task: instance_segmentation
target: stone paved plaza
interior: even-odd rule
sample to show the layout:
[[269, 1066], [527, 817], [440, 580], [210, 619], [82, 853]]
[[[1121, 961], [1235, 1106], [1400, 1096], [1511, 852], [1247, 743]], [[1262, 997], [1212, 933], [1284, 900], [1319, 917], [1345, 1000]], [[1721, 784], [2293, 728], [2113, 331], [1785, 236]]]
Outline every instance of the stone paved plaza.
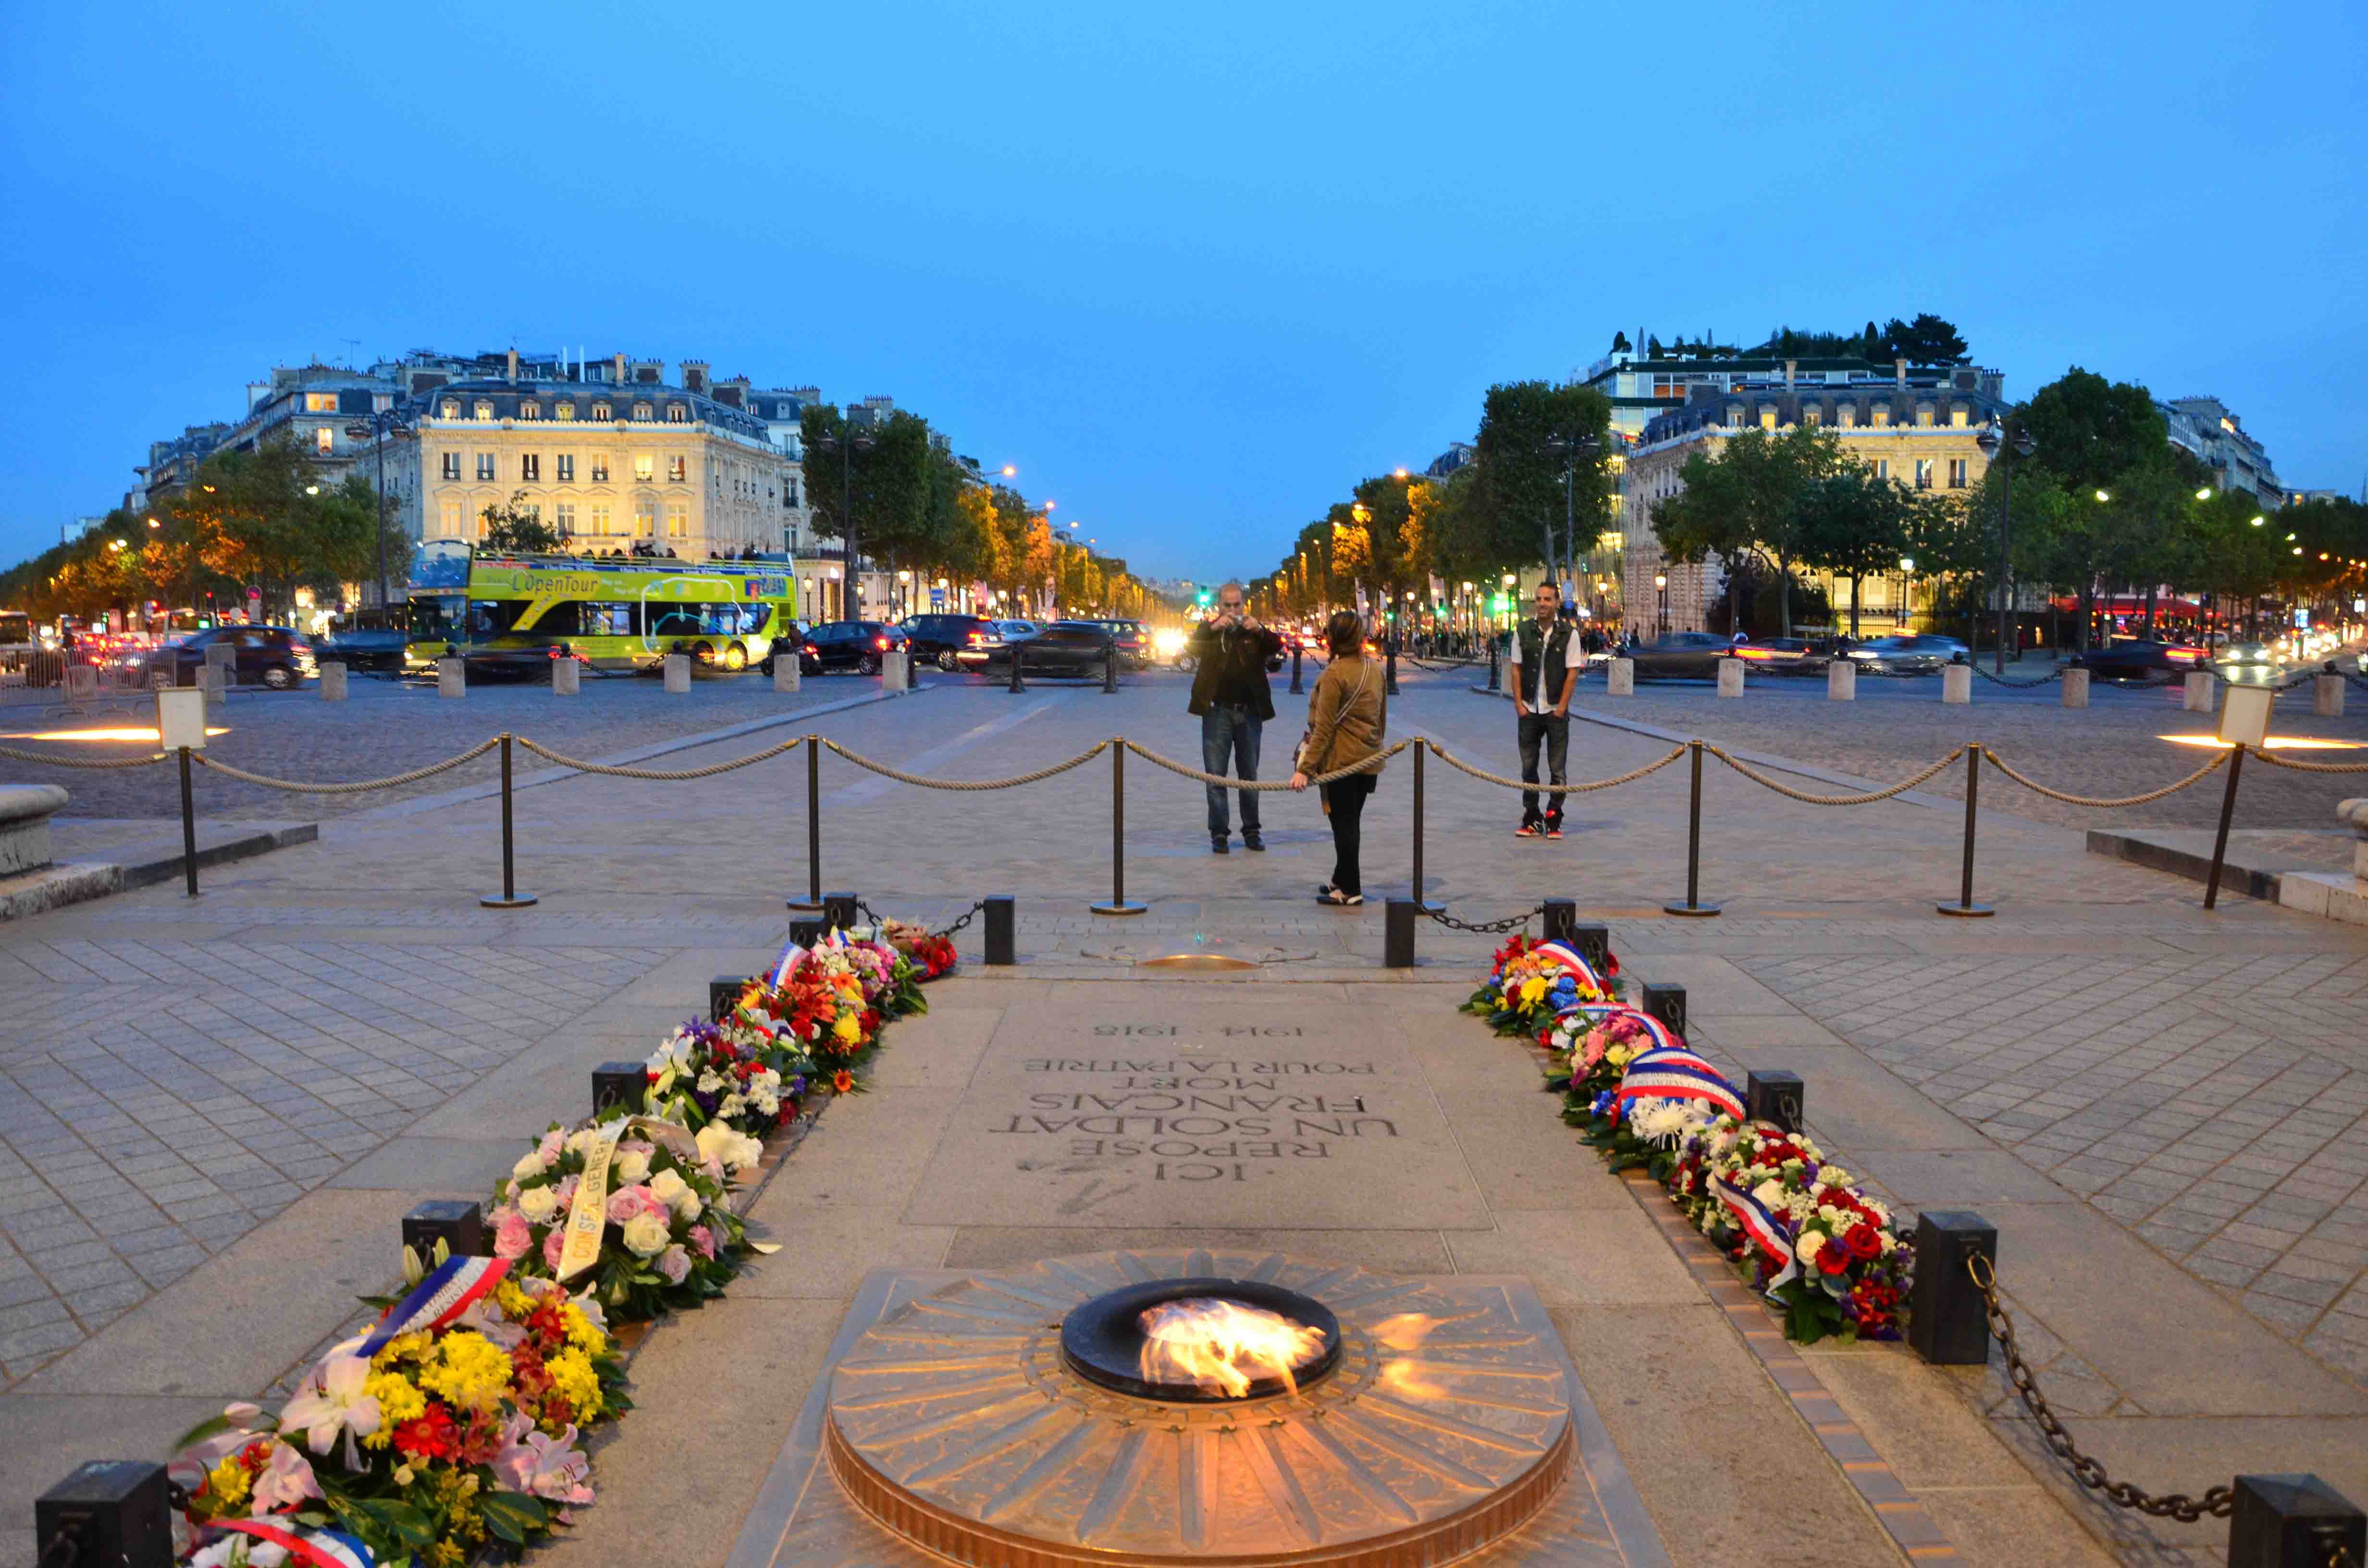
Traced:
[[[1468, 920], [1517, 913], [1553, 894], [1607, 922], [1629, 975], [1688, 986], [1697, 1044], [1722, 1065], [1799, 1070], [1818, 1139], [1903, 1208], [1977, 1208], [2000, 1226], [2000, 1277], [2055, 1399], [2091, 1450], [2148, 1487], [2196, 1490], [2241, 1470], [2317, 1470], [2357, 1500], [2368, 1483], [2368, 933], [2235, 897], [2206, 915], [2194, 884], [2083, 852], [2078, 831], [1986, 782], [1977, 886], [1995, 920], [1943, 921], [1931, 905], [1955, 894], [1962, 809], [1937, 790], [1849, 811], [1795, 803], [1715, 767], [1706, 776], [1702, 893], [1727, 905], [1716, 921], [1663, 917], [1684, 878], [1684, 768], [1574, 800], [1562, 843], [1516, 841], [1512, 797], [1429, 764], [1426, 891]], [[210, 1403], [268, 1389], [384, 1280], [395, 1217], [423, 1196], [481, 1196], [545, 1119], [577, 1114], [591, 1064], [647, 1050], [702, 1001], [707, 976], [758, 964], [782, 935], [781, 898], [806, 881], [803, 756], [690, 784], [550, 775], [517, 797], [522, 912], [479, 908], [498, 880], [497, 804], [469, 778], [326, 821], [320, 841], [210, 872], [199, 902], [159, 887], [0, 926], [0, 1064], [14, 1092], [0, 1117], [0, 1419], [32, 1437], [0, 1456], [0, 1506], [11, 1511], [89, 1451], [151, 1452]], [[693, 1485], [660, 1476], [669, 1447], [699, 1440], [701, 1362], [712, 1332], [801, 1388], [866, 1267], [996, 1265], [1177, 1234], [1165, 1210], [1059, 1211], [1025, 1197], [949, 1206], [970, 1096], [996, 1087], [991, 1040], [1132, 1014], [1368, 1016], [1406, 1051], [1442, 1121], [1430, 1191], [1208, 1214], [1201, 1232], [1326, 1245], [1372, 1267], [1531, 1274], [1667, 1542], [1686, 1508], [1655, 1461], [1730, 1447], [1738, 1420], [1795, 1417], [1632, 1202], [1530, 1089], [1520, 1052], [1452, 1010], [1485, 967], [1490, 940], [1426, 926], [1411, 975], [1381, 971], [1382, 895], [1406, 890], [1411, 768], [1399, 757], [1367, 812], [1366, 909], [1317, 908], [1330, 843], [1313, 798], [1266, 797], [1268, 855], [1209, 856], [1199, 786], [1128, 759], [1125, 890], [1152, 912], [1120, 923], [1086, 912], [1110, 891], [1108, 757], [1024, 790], [927, 793], [825, 758], [822, 879], [890, 913], [942, 921], [988, 892], [1019, 896], [1021, 967], [949, 982], [929, 1018], [896, 1026], [877, 1092], [836, 1104], [757, 1208], [789, 1254], [635, 1365], [645, 1410], [617, 1445], [616, 1485], [559, 1558], [612, 1562], [636, 1524], [696, 1505], [709, 1517], [689, 1561], [723, 1561], [796, 1403], [729, 1395], [748, 1447]], [[2214, 1560], [2215, 1527], [2134, 1528], [2070, 1499], [1998, 1378], [1943, 1375], [1892, 1347], [1805, 1357], [1970, 1562], [2057, 1562]], [[2085, 716], [2024, 699], [1928, 712], [1908, 694], [1829, 706], [1821, 690], [1719, 703], [1704, 688], [1644, 687], [1632, 707], [1588, 694], [1586, 710], [1887, 781], [1968, 736], [1989, 739], [2038, 776], [2093, 793], [2160, 783], [2201, 758], [2152, 735], [2209, 726], [2147, 694], [2105, 694]], [[809, 682], [814, 728], [858, 752], [936, 777], [989, 778], [1038, 768], [1119, 733], [1196, 761], [1181, 683], [1153, 676], [1122, 691], [943, 683], [914, 698], [841, 708], [866, 682]], [[448, 703], [358, 696], [335, 721], [366, 730], [427, 714], [434, 755], [505, 727], [607, 756], [791, 703], [748, 682], [677, 698], [592, 686], [573, 704], [528, 687]], [[1782, 1562], [1897, 1561], [1833, 1462], [1792, 1442], [1720, 1461], [1702, 1549]], [[1391, 727], [1512, 771], [1509, 705], [1472, 692], [1471, 672], [1408, 673]], [[302, 697], [234, 727], [328, 778], [369, 770], [305, 738], [322, 705]], [[2239, 821], [2322, 823], [2358, 782], [2289, 776], [2254, 795]], [[1655, 736], [1594, 723], [1574, 730], [1574, 777], [1622, 772], [1668, 749]], [[1127, 960], [1177, 951], [1267, 960], [1249, 977], [1148, 986]], [[666, 756], [663, 767], [721, 761], [798, 733], [780, 726]], [[1282, 772], [1301, 704], [1279, 693], [1268, 772]], [[1749, 1528], [1769, 1508], [1791, 1517], [1772, 1539]], [[315, 815], [274, 795], [256, 815]]]

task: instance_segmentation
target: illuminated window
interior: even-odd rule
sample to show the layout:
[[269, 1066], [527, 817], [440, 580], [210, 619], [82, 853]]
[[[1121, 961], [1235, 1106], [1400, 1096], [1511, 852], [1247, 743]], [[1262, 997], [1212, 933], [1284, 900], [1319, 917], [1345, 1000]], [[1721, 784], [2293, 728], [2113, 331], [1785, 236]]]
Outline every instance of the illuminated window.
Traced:
[[669, 503], [666, 509], [666, 537], [671, 540], [687, 540], [689, 533], [687, 503]]
[[554, 418], [561, 421], [573, 421], [575, 417], [575, 406], [572, 402], [563, 401], [555, 404], [553, 414]]
[[1821, 407], [1812, 404], [1804, 404], [1802, 413], [1802, 423], [1812, 428], [1821, 426], [1823, 419]]
[[666, 418], [668, 423], [688, 423], [688, 410], [685, 404], [676, 403], [667, 404]]
[[590, 463], [590, 482], [597, 483], [607, 483], [609, 479], [609, 455], [604, 452], [593, 453]]
[[474, 404], [473, 418], [478, 421], [491, 421], [495, 416], [493, 403], [488, 400], [477, 400]]
[[457, 400], [447, 399], [440, 403], [439, 416], [445, 419], [459, 419], [461, 405]]
[[556, 456], [556, 480], [561, 483], [572, 483], [575, 479], [575, 456], [571, 453], [561, 453]]
[[591, 418], [596, 422], [609, 422], [612, 418], [610, 404], [605, 402], [596, 402], [591, 406]]
[[1915, 423], [1918, 427], [1931, 427], [1934, 423], [1934, 407], [1929, 403], [1918, 403], [1915, 413]]
[[1759, 423], [1763, 430], [1774, 430], [1777, 426], [1778, 412], [1772, 405], [1760, 408]]
[[647, 403], [637, 403], [633, 405], [632, 417], [637, 421], [647, 421], [653, 417], [653, 406]]
[[633, 478], [636, 483], [645, 483], [653, 482], [655, 471], [655, 459], [649, 454], [636, 455], [633, 460]]
[[1934, 460], [1926, 457], [1914, 460], [1915, 487], [1919, 490], [1932, 488]]
[[307, 413], [338, 413], [338, 396], [335, 392], [308, 392], [304, 394], [304, 408]]
[[634, 504], [633, 537], [645, 540], [653, 537], [655, 514], [653, 503], [647, 500], [637, 500]]
[[316, 452], [321, 455], [329, 455], [334, 451], [335, 431], [331, 426], [323, 426], [316, 428], [314, 433], [315, 437]]
[[1877, 428], [1888, 428], [1891, 422], [1891, 406], [1884, 403], [1876, 403], [1872, 407], [1872, 426]]
[[1956, 403], [1950, 410], [1950, 426], [1954, 428], [1965, 428], [1969, 423], [1969, 411], [1964, 403]]
[[668, 482], [677, 483], [687, 482], [687, 459], [678, 455], [669, 457], [667, 462]]
[[1888, 480], [1890, 476], [1890, 464], [1888, 459], [1878, 459], [1873, 461], [1873, 468], [1875, 477], [1882, 480]]
[[1964, 489], [1968, 487], [1968, 460], [1962, 458], [1953, 458], [1948, 460], [1948, 486], [1952, 489]]
[[461, 504], [456, 500], [448, 500], [441, 503], [439, 520], [439, 537], [457, 539], [461, 535]]
[[555, 505], [555, 519], [558, 531], [564, 538], [573, 536], [575, 517], [575, 507], [573, 503], [560, 502]]
[[594, 504], [589, 508], [590, 531], [594, 537], [607, 537], [610, 531], [610, 507], [605, 504]]
[[475, 472], [477, 480], [482, 483], [490, 483], [496, 478], [496, 456], [491, 452], [480, 452], [476, 454]]
[[540, 403], [532, 401], [522, 401], [518, 407], [518, 416], [524, 420], [531, 420], [541, 418]]
[[519, 476], [522, 481], [540, 482], [540, 455], [533, 453], [522, 453], [519, 460], [520, 465]]
[[1854, 403], [1844, 403], [1839, 408], [1839, 426], [1845, 429], [1855, 428], [1857, 422], [1857, 409]]
[[461, 454], [456, 451], [446, 451], [441, 456], [441, 478], [447, 481], [457, 481], [461, 479]]

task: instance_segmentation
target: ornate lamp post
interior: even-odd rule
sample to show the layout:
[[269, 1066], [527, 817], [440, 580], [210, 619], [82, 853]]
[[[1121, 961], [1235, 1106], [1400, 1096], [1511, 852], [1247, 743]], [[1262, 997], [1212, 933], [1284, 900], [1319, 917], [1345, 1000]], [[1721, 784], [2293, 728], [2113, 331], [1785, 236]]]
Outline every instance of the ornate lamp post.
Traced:
[[[2010, 609], [2009, 556], [2011, 515], [2011, 462], [2001, 466], [2002, 496], [1999, 525], [1999, 545], [1998, 645], [1994, 652], [1994, 672], [2002, 675]], [[2035, 441], [2027, 430], [2018, 430], [2010, 439], [2004, 437], [1996, 420], [1985, 426], [1975, 437], [1976, 446], [1985, 453], [1986, 462], [1998, 460], [2002, 451], [2025, 460], [2035, 452]]]
[[384, 472], [384, 443], [389, 435], [409, 434], [413, 429], [395, 407], [376, 411], [345, 427], [345, 433], [354, 439], [371, 438], [375, 449], [377, 472], [377, 547], [379, 605], [382, 611], [390, 606], [390, 593], [386, 538]]

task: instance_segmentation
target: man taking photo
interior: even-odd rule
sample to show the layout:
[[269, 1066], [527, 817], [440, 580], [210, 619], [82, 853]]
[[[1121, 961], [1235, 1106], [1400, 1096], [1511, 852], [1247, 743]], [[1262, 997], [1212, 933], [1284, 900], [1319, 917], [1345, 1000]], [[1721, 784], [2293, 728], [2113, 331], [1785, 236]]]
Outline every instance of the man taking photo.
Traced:
[[[1281, 653], [1281, 636], [1245, 612], [1245, 589], [1239, 582], [1226, 582], [1219, 591], [1217, 608], [1196, 631], [1190, 646], [1198, 663], [1188, 711], [1202, 720], [1202, 767], [1211, 774], [1226, 775], [1230, 757], [1241, 780], [1257, 780], [1263, 722], [1275, 715], [1268, 682], [1268, 662]], [[1208, 785], [1208, 824], [1213, 854], [1228, 855], [1230, 829], [1226, 790]], [[1263, 852], [1258, 791], [1239, 790], [1243, 839], [1247, 850]]]
[[[1537, 783], [1541, 741], [1544, 744], [1551, 783], [1565, 783], [1568, 747], [1568, 709], [1583, 658], [1572, 622], [1560, 619], [1560, 590], [1552, 580], [1540, 583], [1534, 596], [1533, 615], [1518, 623], [1509, 652], [1511, 684], [1515, 702], [1522, 780]], [[1551, 792], [1547, 808], [1541, 817], [1537, 791], [1524, 790], [1522, 797], [1523, 816], [1515, 832], [1520, 837], [1562, 837], [1564, 793]]]

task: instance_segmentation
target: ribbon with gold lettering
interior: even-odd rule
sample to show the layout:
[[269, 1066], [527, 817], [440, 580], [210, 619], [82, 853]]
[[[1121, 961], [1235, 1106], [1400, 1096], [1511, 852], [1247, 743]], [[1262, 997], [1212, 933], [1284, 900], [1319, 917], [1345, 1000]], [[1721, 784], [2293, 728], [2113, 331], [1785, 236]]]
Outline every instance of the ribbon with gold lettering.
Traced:
[[694, 1137], [681, 1125], [645, 1117], [632, 1117], [599, 1126], [585, 1153], [585, 1164], [567, 1218], [556, 1277], [564, 1283], [592, 1267], [598, 1261], [606, 1223], [609, 1176], [618, 1142], [628, 1131], [643, 1133], [690, 1168], [699, 1167], [701, 1158]]

